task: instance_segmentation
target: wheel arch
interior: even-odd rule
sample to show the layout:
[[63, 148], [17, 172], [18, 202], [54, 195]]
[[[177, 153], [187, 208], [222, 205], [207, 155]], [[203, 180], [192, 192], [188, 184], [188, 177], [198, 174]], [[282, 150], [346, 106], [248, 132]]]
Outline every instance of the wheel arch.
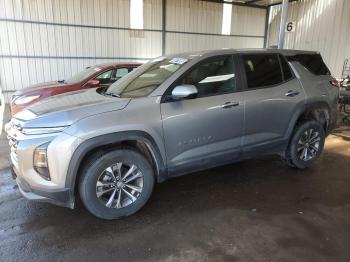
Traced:
[[292, 134], [296, 125], [297, 125], [299, 121], [308, 119], [312, 119], [317, 121], [318, 122], [323, 126], [326, 133], [327, 135], [329, 132], [330, 117], [331, 111], [330, 106], [325, 102], [312, 102], [314, 103], [309, 103], [304, 105], [303, 107], [299, 107], [299, 108], [294, 114], [289, 124], [286, 137], [289, 138]]
[[143, 131], [124, 131], [126, 132], [121, 132], [106, 134], [91, 138], [80, 144], [74, 152], [69, 164], [66, 178], [65, 187], [71, 189], [72, 193], [75, 193], [77, 183], [76, 183], [79, 178], [79, 173], [82, 167], [82, 164], [91, 157], [101, 152], [107, 152], [117, 148], [129, 147], [136, 149], [150, 161], [156, 166], [155, 172], [157, 181], [160, 182], [164, 181], [167, 177], [167, 171], [160, 151], [154, 139], [147, 133]]

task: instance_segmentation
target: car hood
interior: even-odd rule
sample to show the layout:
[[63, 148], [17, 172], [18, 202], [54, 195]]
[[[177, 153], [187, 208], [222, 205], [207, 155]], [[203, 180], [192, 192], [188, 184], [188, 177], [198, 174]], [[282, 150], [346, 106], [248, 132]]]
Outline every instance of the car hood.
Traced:
[[16, 92], [15, 92], [14, 96], [18, 96], [29, 95], [38, 91], [42, 91], [43, 89], [47, 89], [61, 87], [66, 87], [70, 85], [64, 83], [60, 83], [56, 81], [51, 81], [53, 82], [47, 82], [41, 83], [27, 87], [21, 90], [19, 90]]
[[89, 89], [87, 90], [81, 90], [54, 96], [36, 103], [15, 115], [14, 118], [22, 122], [22, 127], [32, 128], [41, 127], [51, 127], [68, 126], [79, 120], [89, 116], [111, 111], [120, 110], [126, 107], [130, 100], [129, 98], [120, 98], [105, 96], [97, 93], [96, 89]]

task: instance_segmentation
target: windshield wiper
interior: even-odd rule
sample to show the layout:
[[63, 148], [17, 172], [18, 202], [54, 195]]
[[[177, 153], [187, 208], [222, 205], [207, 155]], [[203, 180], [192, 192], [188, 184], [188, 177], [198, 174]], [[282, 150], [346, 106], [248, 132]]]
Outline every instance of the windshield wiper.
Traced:
[[64, 80], [57, 80], [58, 83], [66, 83], [66, 81]]
[[120, 95], [110, 92], [104, 92], [103, 95], [108, 96], [120, 98]]

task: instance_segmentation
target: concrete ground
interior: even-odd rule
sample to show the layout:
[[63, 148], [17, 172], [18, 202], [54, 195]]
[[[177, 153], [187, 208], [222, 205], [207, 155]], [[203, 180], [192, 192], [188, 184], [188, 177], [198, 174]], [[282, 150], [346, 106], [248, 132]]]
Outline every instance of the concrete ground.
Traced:
[[[8, 144], [8, 142], [6, 138], [6, 134], [3, 129], [6, 122], [7, 123], [9, 121], [10, 115], [9, 109], [10, 108], [6, 107], [5, 108], [4, 116], [0, 116], [1, 121], [0, 121], [0, 166], [0, 170], [2, 170], [7, 169], [10, 164], [10, 161], [9, 156], [10, 150]], [[2, 125], [4, 126], [1, 127], [1, 124]]]
[[[348, 127], [342, 127], [341, 131], [327, 138], [325, 150], [321, 160], [313, 167], [304, 171], [290, 169], [277, 157], [267, 157], [255, 160], [251, 160], [170, 180], [157, 186], [148, 204], [139, 212], [131, 217], [116, 221], [105, 221], [94, 218], [79, 204], [75, 211], [42, 203], [30, 203], [19, 195], [6, 170], [0, 172], [0, 255], [1, 261], [103, 261], [109, 259], [116, 261], [314, 261], [350, 261], [349, 245], [350, 241], [350, 140], [346, 137], [350, 133]], [[0, 155], [5, 154], [2, 146]]]

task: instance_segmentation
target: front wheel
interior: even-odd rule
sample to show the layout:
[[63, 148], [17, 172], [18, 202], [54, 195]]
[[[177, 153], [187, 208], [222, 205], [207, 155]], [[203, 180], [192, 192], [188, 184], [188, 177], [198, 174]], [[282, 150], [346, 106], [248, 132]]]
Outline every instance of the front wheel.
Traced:
[[291, 138], [286, 154], [286, 158], [287, 162], [290, 166], [302, 169], [309, 167], [317, 160], [318, 160], [323, 150], [325, 141], [325, 132], [322, 126], [317, 122], [313, 120], [309, 120], [301, 123], [297, 126]]
[[141, 154], [131, 149], [119, 149], [96, 157], [87, 162], [81, 174], [79, 185], [80, 196], [84, 205], [88, 211], [97, 217], [104, 219], [116, 219], [133, 214], [143, 207], [150, 197], [154, 186], [154, 175], [152, 167], [145, 157]]

